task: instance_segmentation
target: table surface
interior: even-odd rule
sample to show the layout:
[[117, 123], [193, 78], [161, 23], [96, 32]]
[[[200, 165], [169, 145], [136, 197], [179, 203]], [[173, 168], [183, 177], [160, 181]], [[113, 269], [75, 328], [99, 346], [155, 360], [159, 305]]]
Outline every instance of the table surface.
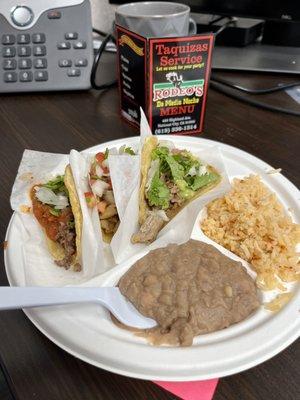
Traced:
[[[0, 193], [0, 218], [1, 240], [4, 240], [6, 228], [11, 216], [9, 201], [10, 192], [24, 148], [51, 152], [68, 153], [71, 148], [82, 149], [113, 139], [136, 135], [137, 131], [119, 118], [117, 88], [102, 92], [90, 91], [84, 92], [12, 95], [0, 96], [0, 168], [2, 172], [2, 189]], [[0, 354], [3, 368], [13, 394], [19, 400], [46, 399], [54, 400], [166, 399], [177, 398], [150, 382], [123, 377], [91, 366], [73, 357], [54, 345], [36, 329], [20, 310], [1, 312], [0, 327]], [[299, 187], [300, 183], [300, 118], [262, 110], [239, 102], [210, 89], [208, 98], [204, 137], [232, 145], [249, 152], [277, 168], [282, 168], [283, 174]], [[300, 341], [298, 340], [277, 356], [257, 367], [239, 374], [221, 379], [213, 400], [262, 400], [269, 399], [293, 400], [300, 397]], [[265, 75], [233, 73], [223, 73], [222, 77], [255, 89], [293, 80], [279, 75]], [[285, 92], [259, 98], [269, 103], [297, 109], [297, 105]], [[1, 259], [0, 284], [7, 285], [2, 255]]]

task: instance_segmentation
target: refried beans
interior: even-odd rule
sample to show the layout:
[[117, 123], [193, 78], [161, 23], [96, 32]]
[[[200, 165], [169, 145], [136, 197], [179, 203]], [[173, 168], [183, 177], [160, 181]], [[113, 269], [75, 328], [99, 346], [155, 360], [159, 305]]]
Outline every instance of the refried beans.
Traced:
[[164, 248], [153, 250], [134, 264], [120, 280], [119, 287], [123, 295], [144, 315], [157, 320], [158, 326], [139, 334], [144, 336], [154, 345], [166, 344], [176, 346], [191, 346], [195, 336], [223, 329], [246, 318], [259, 307], [259, 302], [255, 284], [244, 268], [241, 263], [232, 260], [224, 255], [212, 246], [205, 243], [194, 240], [190, 240], [182, 245], [171, 244]]

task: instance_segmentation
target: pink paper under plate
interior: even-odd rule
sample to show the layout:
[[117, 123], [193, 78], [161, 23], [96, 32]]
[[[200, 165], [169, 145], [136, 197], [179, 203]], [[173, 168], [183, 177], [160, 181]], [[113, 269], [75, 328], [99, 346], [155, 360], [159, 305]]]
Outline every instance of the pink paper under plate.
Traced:
[[214, 394], [218, 381], [218, 379], [212, 379], [212, 380], [189, 382], [172, 382], [154, 381], [156, 384], [174, 394], [184, 400], [211, 400]]

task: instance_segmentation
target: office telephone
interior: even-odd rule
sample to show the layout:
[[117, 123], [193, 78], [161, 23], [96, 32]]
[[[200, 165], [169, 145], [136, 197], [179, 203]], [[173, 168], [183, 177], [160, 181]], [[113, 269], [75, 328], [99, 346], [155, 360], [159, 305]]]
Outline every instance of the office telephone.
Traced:
[[0, 79], [0, 92], [23, 92], [69, 90], [90, 89], [90, 80], [93, 57], [92, 29], [90, 4], [89, 0], [0, 0], [0, 9], [1, 70]]

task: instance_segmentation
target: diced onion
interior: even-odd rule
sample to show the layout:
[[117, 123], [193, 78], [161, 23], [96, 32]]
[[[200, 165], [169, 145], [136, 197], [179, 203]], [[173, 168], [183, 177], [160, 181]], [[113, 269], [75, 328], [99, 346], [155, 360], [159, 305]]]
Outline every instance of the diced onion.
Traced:
[[101, 198], [103, 196], [104, 192], [109, 186], [107, 183], [101, 180], [95, 180], [92, 184], [91, 186], [93, 194], [100, 197]]
[[169, 219], [166, 214], [164, 210], [159, 210], [155, 211], [156, 214], [157, 215], [166, 222], [170, 221], [169, 220]]
[[149, 189], [153, 178], [155, 174], [159, 167], [159, 159], [154, 159], [156, 160], [152, 160], [151, 163], [148, 173], [146, 185], [146, 190], [148, 190]]
[[187, 174], [188, 175], [193, 176], [197, 175], [196, 165], [195, 167], [195, 165], [191, 167]]
[[69, 202], [67, 197], [63, 195], [57, 195], [50, 189], [42, 186], [36, 188], [36, 195], [37, 199], [43, 203], [51, 205], [53, 205], [58, 209], [62, 209], [68, 206]]
[[123, 145], [119, 148], [119, 155], [120, 155], [124, 154], [126, 146], [125, 144]]
[[202, 165], [199, 167], [199, 171], [198, 175], [200, 176], [204, 175], [208, 172], [207, 169], [206, 165]]
[[95, 170], [96, 174], [98, 177], [102, 177], [103, 175], [103, 169], [100, 167], [102, 166], [96, 165], [96, 169]]
[[108, 159], [104, 159], [106, 160], [103, 160], [102, 165], [103, 167], [108, 168]]

